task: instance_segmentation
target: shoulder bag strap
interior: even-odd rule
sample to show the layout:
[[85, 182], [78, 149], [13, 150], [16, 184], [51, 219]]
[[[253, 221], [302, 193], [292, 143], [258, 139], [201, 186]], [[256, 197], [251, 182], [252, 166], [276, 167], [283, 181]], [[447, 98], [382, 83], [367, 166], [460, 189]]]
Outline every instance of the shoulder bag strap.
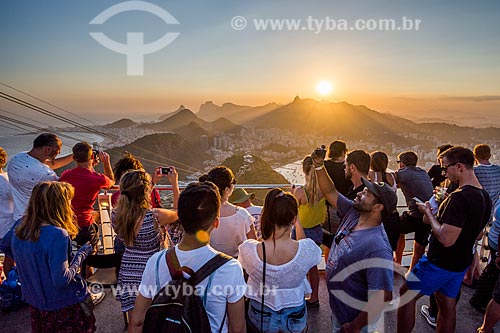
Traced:
[[[205, 291], [205, 301], [207, 294], [208, 290], [211, 284], [211, 278], [213, 277], [210, 275], [223, 265], [232, 259], [232, 257], [220, 252], [205, 264], [195, 273], [191, 277], [188, 281], [192, 286], [196, 286], [206, 278], [210, 276], [209, 282]], [[220, 327], [219, 332], [222, 332], [227, 314], [227, 301], [226, 303], [226, 307], [223, 319]]]
[[160, 261], [163, 255], [164, 256], [165, 256], [166, 250], [165, 250], [158, 256], [156, 264], [156, 276], [157, 294], [160, 291], [161, 287], [159, 277], [159, 267]]
[[180, 279], [183, 278], [183, 272], [186, 272], [191, 278], [195, 275], [194, 271], [190, 268], [186, 266], [180, 266], [175, 250], [175, 247], [171, 247], [173, 248], [168, 249], [166, 255], [166, 261], [172, 280], [176, 279]]
[[265, 245], [264, 241], [260, 244], [262, 244], [263, 256], [263, 276], [261, 292], [262, 297], [261, 302], [261, 323], [260, 332], [263, 333], [263, 322], [264, 308], [265, 288], [266, 267], [266, 252]]
[[218, 253], [218, 254], [202, 266], [198, 271], [194, 273], [188, 281], [191, 285], [196, 286], [211, 274], [224, 264], [233, 258], [223, 253]]

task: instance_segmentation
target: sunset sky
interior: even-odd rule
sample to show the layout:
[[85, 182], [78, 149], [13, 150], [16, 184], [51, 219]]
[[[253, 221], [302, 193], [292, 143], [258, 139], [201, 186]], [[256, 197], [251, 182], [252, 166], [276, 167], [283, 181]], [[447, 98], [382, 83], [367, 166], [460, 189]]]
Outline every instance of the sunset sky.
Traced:
[[[172, 111], [182, 104], [196, 111], [201, 103], [210, 100], [217, 104], [228, 102], [247, 105], [261, 105], [270, 102], [289, 103], [297, 93], [302, 97], [363, 104], [379, 111], [410, 117], [419, 109], [426, 118], [440, 112], [453, 114], [460, 110], [465, 116], [497, 114], [500, 106], [500, 1], [425, 0], [419, 1], [359, 0], [298, 1], [293, 0], [255, 1], [149, 1], [167, 11], [178, 21], [179, 25], [167, 25], [158, 17], [150, 13], [135, 11], [120, 13], [101, 25], [89, 25], [90, 21], [104, 10], [120, 1], [96, 0], [44, 1], [24, 1], [4, 0], [0, 5], [0, 81], [94, 119], [113, 120], [123, 116], [152, 119], [156, 115]], [[301, 28], [296, 31], [257, 31], [252, 22], [259, 19], [301, 19], [304, 23], [308, 17], [320, 20], [327, 18], [352, 22], [358, 19], [394, 19], [398, 22], [404, 17], [421, 20], [419, 31], [311, 31]], [[168, 32], [179, 32], [179, 36], [168, 46], [144, 57], [144, 76], [126, 76], [126, 56], [108, 50], [90, 36], [89, 32], [103, 32], [111, 39], [124, 44], [127, 32], [144, 32], [145, 43], [152, 42]], [[335, 87], [328, 96], [320, 96], [315, 87], [322, 81], [328, 81]], [[236, 15], [247, 18], [247, 27], [241, 31], [233, 29], [230, 22]], [[0, 100], [0, 108], [16, 111], [9, 103]], [[1, 85], [0, 91], [13, 92]]]

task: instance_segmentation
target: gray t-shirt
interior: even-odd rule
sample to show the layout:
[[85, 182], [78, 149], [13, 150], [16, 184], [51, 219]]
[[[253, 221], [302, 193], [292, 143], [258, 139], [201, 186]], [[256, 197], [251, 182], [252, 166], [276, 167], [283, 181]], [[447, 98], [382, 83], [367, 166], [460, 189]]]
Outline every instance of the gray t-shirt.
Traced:
[[[394, 282], [393, 272], [392, 251], [386, 234], [382, 225], [367, 229], [359, 230], [351, 230], [357, 225], [360, 213], [354, 209], [353, 202], [340, 195], [336, 206], [344, 217], [331, 248], [326, 267], [327, 275], [327, 285], [329, 292], [330, 306], [337, 320], [342, 324], [352, 321], [360, 312], [360, 307], [354, 308], [352, 302], [348, 300], [349, 296], [365, 304], [368, 299], [368, 292], [372, 290], [381, 290], [392, 291]], [[347, 272], [348, 268], [353, 271]]]
[[396, 182], [401, 189], [405, 197], [407, 206], [408, 206], [410, 215], [416, 217], [421, 217], [422, 215], [418, 210], [417, 204], [413, 198], [416, 197], [425, 202], [432, 197], [434, 188], [431, 180], [426, 171], [418, 167], [413, 166], [409, 166], [400, 169], [395, 173], [396, 177]]

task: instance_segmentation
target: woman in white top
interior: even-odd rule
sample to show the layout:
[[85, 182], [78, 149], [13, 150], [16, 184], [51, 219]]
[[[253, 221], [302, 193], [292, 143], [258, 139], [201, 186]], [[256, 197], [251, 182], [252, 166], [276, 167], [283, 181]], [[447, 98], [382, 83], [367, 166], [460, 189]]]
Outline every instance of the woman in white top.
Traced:
[[200, 182], [209, 181], [213, 183], [218, 187], [221, 198], [220, 217], [219, 227], [213, 230], [210, 237], [210, 244], [214, 249], [236, 258], [238, 257], [238, 248], [241, 243], [248, 239], [256, 239], [256, 234], [254, 224], [254, 218], [243, 208], [238, 207], [230, 203], [228, 199], [233, 192], [236, 181], [232, 170], [224, 166], [217, 166], [209, 171], [208, 174], [202, 175], [199, 179]]
[[388, 157], [386, 153], [380, 151], [376, 151], [371, 154], [371, 161], [370, 166], [369, 177], [372, 182], [383, 182], [388, 184], [395, 193], [397, 190], [397, 186], [395, 178], [393, 172], [387, 172], [388, 162]]
[[[240, 253], [239, 260], [243, 268], [249, 276], [246, 295], [250, 300], [248, 315], [251, 323], [257, 331], [262, 327], [263, 332], [304, 332], [307, 325], [307, 312], [304, 297], [312, 292], [306, 276], [311, 267], [316, 266], [321, 260], [321, 249], [310, 239], [293, 240], [290, 236], [292, 228], [297, 221], [298, 211], [298, 202], [292, 194], [278, 189], [273, 189], [266, 196], [261, 218], [262, 243], [254, 240], [245, 241], [239, 248]], [[263, 281], [263, 242], [265, 246], [266, 261], [265, 282], [267, 292], [264, 293], [264, 303], [262, 307], [262, 294], [259, 288]]]

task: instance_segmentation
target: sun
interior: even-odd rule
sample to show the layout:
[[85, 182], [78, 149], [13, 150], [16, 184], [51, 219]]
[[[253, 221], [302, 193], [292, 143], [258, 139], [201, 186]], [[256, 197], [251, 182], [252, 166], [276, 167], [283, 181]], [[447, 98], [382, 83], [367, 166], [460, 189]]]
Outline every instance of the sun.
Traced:
[[317, 92], [321, 95], [325, 96], [330, 94], [333, 90], [333, 85], [328, 81], [320, 81], [316, 87]]

